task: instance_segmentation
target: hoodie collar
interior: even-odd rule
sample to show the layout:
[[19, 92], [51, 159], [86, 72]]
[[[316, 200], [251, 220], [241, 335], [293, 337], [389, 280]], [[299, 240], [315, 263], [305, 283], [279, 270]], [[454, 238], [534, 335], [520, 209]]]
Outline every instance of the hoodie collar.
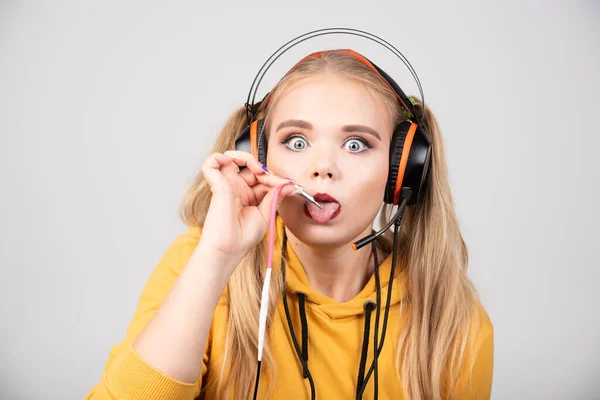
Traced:
[[[336, 319], [360, 315], [364, 315], [364, 303], [369, 300], [376, 302], [376, 282], [373, 274], [362, 290], [352, 299], [346, 302], [340, 303], [310, 288], [309, 282], [302, 264], [288, 240], [286, 247], [287, 258], [286, 268], [286, 291], [295, 297], [297, 291], [306, 294], [306, 302], [310, 305], [315, 306], [332, 319]], [[392, 287], [391, 306], [395, 305], [406, 297], [407, 289], [407, 277], [406, 270], [397, 261], [395, 272], [396, 278]], [[381, 289], [381, 308], [385, 307], [387, 296], [389, 279], [392, 263], [392, 253], [380, 263], [379, 270]], [[273, 268], [281, 268], [281, 248], [285, 226], [281, 217], [277, 213], [276, 224], [276, 236], [273, 260]]]

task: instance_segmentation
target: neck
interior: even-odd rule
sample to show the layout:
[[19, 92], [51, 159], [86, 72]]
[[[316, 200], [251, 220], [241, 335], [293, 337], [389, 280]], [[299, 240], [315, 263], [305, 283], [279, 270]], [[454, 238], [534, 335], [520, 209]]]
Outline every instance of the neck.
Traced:
[[[286, 233], [290, 244], [298, 258], [301, 262], [311, 288], [316, 291], [338, 302], [345, 302], [355, 297], [364, 287], [374, 272], [374, 262], [371, 245], [365, 246], [355, 252], [349, 244], [340, 247], [330, 248], [321, 248], [311, 247], [302, 242], [285, 227]], [[360, 238], [372, 232], [369, 227]], [[381, 254], [378, 249], [378, 259], [383, 259]]]

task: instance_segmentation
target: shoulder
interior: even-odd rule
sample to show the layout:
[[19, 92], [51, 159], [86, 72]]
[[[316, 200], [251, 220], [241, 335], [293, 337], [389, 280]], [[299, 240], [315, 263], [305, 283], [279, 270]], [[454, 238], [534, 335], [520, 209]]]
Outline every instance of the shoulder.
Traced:
[[185, 245], [193, 245], [194, 247], [199, 243], [202, 233], [202, 227], [187, 227], [186, 231], [182, 233], [175, 237], [174, 242]]
[[493, 378], [494, 354], [494, 327], [488, 312], [478, 300], [472, 307], [472, 316], [470, 330], [469, 341], [464, 356], [460, 374], [459, 383], [457, 388], [460, 394], [459, 398], [469, 399], [490, 398]]
[[480, 344], [485, 341], [493, 338], [494, 326], [488, 313], [484, 307], [480, 302], [476, 302], [473, 308], [473, 322], [472, 326], [475, 333], [474, 338], [476, 343]]
[[483, 305], [480, 301], [476, 301], [473, 305], [472, 320], [472, 328], [481, 336], [490, 336], [494, 334], [494, 325], [491, 318], [487, 311]]
[[181, 257], [189, 258], [200, 241], [202, 230], [200, 227], [188, 227], [184, 232], [177, 235], [171, 242], [163, 257], [169, 259]]
[[482, 351], [485, 351], [485, 347], [493, 346], [494, 326], [488, 312], [480, 301], [476, 300], [471, 308], [471, 316], [470, 325], [468, 328], [468, 341], [466, 349], [466, 355], [477, 358], [481, 356]]

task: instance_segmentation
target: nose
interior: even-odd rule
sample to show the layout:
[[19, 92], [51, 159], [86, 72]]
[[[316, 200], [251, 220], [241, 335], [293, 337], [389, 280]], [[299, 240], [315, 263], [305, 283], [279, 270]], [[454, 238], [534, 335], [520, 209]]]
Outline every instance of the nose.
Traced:
[[318, 178], [319, 176], [323, 176], [323, 177], [327, 176], [329, 178], [333, 178], [333, 174], [331, 172], [327, 172], [320, 170], [322, 171], [315, 171], [313, 172], [313, 176], [314, 178]]
[[338, 179], [340, 174], [336, 163], [334, 155], [329, 151], [322, 151], [318, 152], [315, 152], [311, 166], [311, 179]]

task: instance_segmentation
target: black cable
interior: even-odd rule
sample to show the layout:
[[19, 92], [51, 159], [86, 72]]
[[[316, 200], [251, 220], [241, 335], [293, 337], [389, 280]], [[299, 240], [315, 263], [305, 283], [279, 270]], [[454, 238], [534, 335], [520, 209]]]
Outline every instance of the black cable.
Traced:
[[[377, 232], [369, 235], [357, 241], [353, 244], [356, 250], [357, 250], [368, 244], [374, 240], [379, 236], [388, 230], [392, 224], [396, 221], [403, 211], [405, 205], [400, 206], [402, 207], [398, 207], [396, 214], [394, 215], [386, 225]], [[407, 188], [402, 188], [400, 196], [404, 199], [409, 199], [412, 195], [412, 191]]]
[[261, 365], [261, 361], [259, 360], [258, 362], [256, 378], [255, 385], [254, 393], [253, 398], [255, 400], [257, 399], [258, 387], [260, 376]]
[[370, 326], [371, 316], [372, 312], [375, 307], [374, 302], [370, 300], [364, 303], [365, 317], [361, 355], [357, 380], [357, 386], [356, 399], [359, 400], [358, 394], [358, 390], [362, 385], [364, 380], [364, 376], [366, 361], [368, 354], [369, 340]]
[[[374, 334], [374, 361], [375, 365], [374, 372], [374, 399], [377, 400], [378, 396], [378, 365], [377, 354], [376, 350], [378, 346], [378, 333], [381, 309], [380, 305], [381, 301], [381, 287], [379, 271], [379, 263], [377, 253], [376, 243], [373, 239], [372, 246], [372, 252], [374, 260], [374, 271], [376, 286], [376, 306]], [[357, 395], [358, 397], [359, 389], [364, 381], [364, 370], [363, 375], [360, 381], [357, 386]]]
[[[374, 375], [374, 400], [378, 400], [378, 355], [377, 351], [378, 345], [378, 333], [380, 316], [381, 306], [380, 308], [381, 296], [381, 285], [379, 271], [379, 266], [377, 254], [375, 245], [374, 245], [375, 250], [374, 251], [375, 276], [376, 286], [376, 304], [377, 308], [376, 313], [374, 333]], [[373, 243], [375, 244], [375, 240]]]
[[384, 316], [381, 339], [381, 342], [376, 350], [373, 362], [365, 378], [365, 380], [359, 393], [359, 397], [363, 394], [370, 376], [373, 372], [375, 367], [375, 360], [378, 358], [383, 346], [385, 338], [390, 307], [393, 281], [396, 264], [396, 256], [397, 252], [399, 228], [401, 223], [402, 215], [405, 206], [408, 201], [408, 197], [404, 197], [397, 213], [398, 217], [394, 219], [393, 251], [392, 262], [388, 287], [388, 291]]

